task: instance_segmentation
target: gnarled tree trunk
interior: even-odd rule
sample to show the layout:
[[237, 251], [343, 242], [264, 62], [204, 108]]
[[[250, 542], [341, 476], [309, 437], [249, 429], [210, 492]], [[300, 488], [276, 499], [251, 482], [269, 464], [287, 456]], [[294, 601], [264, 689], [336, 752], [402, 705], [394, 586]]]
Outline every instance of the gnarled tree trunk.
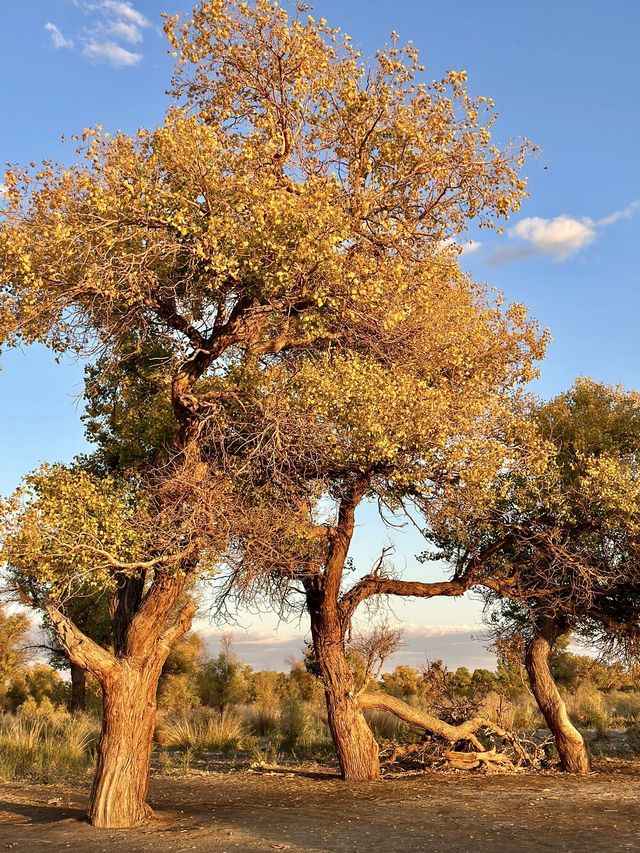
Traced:
[[549, 728], [554, 737], [563, 770], [573, 773], [582, 774], [588, 773], [590, 769], [590, 758], [586, 744], [582, 736], [572, 723], [568, 715], [565, 703], [554, 680], [550, 669], [549, 662], [554, 643], [564, 631], [558, 621], [551, 619], [539, 620], [535, 628], [535, 633], [527, 645], [525, 657], [525, 664], [533, 694]]
[[94, 674], [101, 686], [103, 695], [103, 719], [96, 770], [88, 808], [89, 819], [94, 826], [105, 828], [122, 828], [136, 825], [151, 815], [151, 810], [146, 803], [153, 734], [156, 716], [156, 692], [162, 668], [172, 644], [188, 630], [196, 608], [191, 599], [176, 612], [177, 603], [184, 587], [184, 576], [158, 576], [144, 597], [140, 594], [130, 607], [124, 609], [114, 634], [116, 641], [115, 655], [104, 649], [85, 635], [59, 610], [53, 606], [47, 608], [57, 636], [70, 661]]
[[380, 779], [380, 765], [377, 744], [356, 698], [353, 678], [346, 656], [344, 633], [337, 608], [323, 601], [318, 607], [317, 602], [310, 602], [311, 625], [316, 658], [324, 684], [329, 724], [343, 779], [347, 781], [375, 781]]
[[[469, 742], [481, 752], [484, 748], [482, 744], [477, 738], [475, 733], [484, 728], [489, 728], [495, 731], [493, 725], [484, 719], [475, 717], [458, 725], [452, 725], [438, 718], [419, 708], [412, 706], [400, 699], [380, 691], [375, 691], [370, 693], [362, 693], [358, 698], [358, 702], [361, 707], [382, 710], [388, 712], [412, 726], [420, 728], [444, 739], [453, 744], [463, 740]], [[501, 735], [503, 730], [499, 729]]]
[[153, 737], [156, 715], [156, 692], [162, 664], [153, 663], [143, 668], [134, 668], [126, 661], [120, 661], [103, 679], [103, 718], [96, 770], [89, 805], [89, 819], [95, 827], [117, 828], [133, 826], [151, 816], [151, 810], [146, 803]]

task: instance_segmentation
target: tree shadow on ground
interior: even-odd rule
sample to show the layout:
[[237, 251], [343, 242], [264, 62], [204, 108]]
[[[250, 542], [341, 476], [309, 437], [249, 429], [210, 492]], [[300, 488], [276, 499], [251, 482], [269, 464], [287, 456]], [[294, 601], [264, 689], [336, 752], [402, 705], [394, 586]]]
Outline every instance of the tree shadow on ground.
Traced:
[[[35, 824], [53, 824], [71, 820], [81, 822], [88, 823], [85, 809], [76, 806], [61, 804], [52, 805], [30, 804], [12, 802], [1, 800], [0, 805], [0, 811], [18, 817], [28, 818], [28, 823]], [[28, 825], [26, 821], [23, 825]]]

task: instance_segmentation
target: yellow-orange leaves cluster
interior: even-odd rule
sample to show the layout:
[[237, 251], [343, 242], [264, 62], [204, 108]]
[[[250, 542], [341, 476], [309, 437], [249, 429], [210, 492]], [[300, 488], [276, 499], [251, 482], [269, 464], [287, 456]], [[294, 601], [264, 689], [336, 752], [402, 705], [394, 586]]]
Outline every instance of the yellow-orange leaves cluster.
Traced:
[[[499, 150], [491, 143], [492, 103], [468, 94], [465, 72], [451, 72], [440, 82], [424, 83], [416, 50], [395, 38], [367, 64], [338, 31], [299, 12], [292, 17], [272, 1], [205, 0], [188, 21], [167, 20], [166, 29], [177, 59], [173, 104], [160, 128], [112, 136], [99, 126], [82, 133], [78, 162], [69, 168], [46, 162], [38, 169], [10, 169], [5, 178], [7, 192], [0, 214], [0, 338], [11, 343], [41, 341], [56, 349], [100, 353], [100, 370], [112, 373], [153, 357], [162, 401], [162, 433], [174, 437], [182, 450], [202, 438], [213, 470], [222, 446], [236, 459], [269, 435], [274, 455], [289, 446], [292, 452], [280, 469], [291, 471], [306, 452], [314, 465], [302, 472], [322, 480], [338, 472], [384, 470], [397, 486], [409, 490], [412, 480], [431, 477], [437, 467], [460, 469], [473, 458], [476, 471], [498, 468], [514, 398], [532, 374], [545, 345], [519, 305], [506, 310], [460, 272], [456, 252], [447, 248], [472, 219], [487, 225], [517, 209], [526, 191], [520, 172], [527, 144]], [[284, 434], [295, 419], [296, 442]], [[175, 431], [164, 423], [169, 410], [176, 421]], [[275, 424], [260, 425], [269, 411]]]
[[125, 571], [131, 565], [131, 574], [138, 568], [134, 565], [147, 554], [147, 544], [134, 521], [140, 498], [128, 484], [110, 477], [100, 478], [79, 469], [71, 469], [61, 465], [46, 465], [25, 478], [24, 484], [1, 508], [2, 549], [0, 555], [10, 570], [18, 571], [27, 585], [58, 601], [81, 589], [111, 589], [115, 583], [116, 570]]

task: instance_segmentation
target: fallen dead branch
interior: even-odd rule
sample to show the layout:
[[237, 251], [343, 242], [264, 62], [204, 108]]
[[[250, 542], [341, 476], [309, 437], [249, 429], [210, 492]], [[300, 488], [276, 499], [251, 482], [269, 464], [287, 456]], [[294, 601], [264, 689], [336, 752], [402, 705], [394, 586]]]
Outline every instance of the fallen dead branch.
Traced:
[[[475, 759], [481, 762], [501, 763], [505, 768], [519, 766], [533, 766], [532, 760], [522, 745], [517, 735], [484, 718], [477, 716], [456, 725], [448, 723], [422, 709], [412, 706], [396, 697], [386, 694], [381, 691], [361, 694], [358, 698], [360, 707], [381, 710], [392, 714], [412, 726], [416, 727], [444, 740], [453, 745], [465, 741], [474, 747], [475, 753], [454, 753], [458, 755], [476, 755], [485, 754], [485, 759]], [[511, 746], [517, 760], [515, 764], [509, 757], [492, 749], [488, 750], [476, 736], [480, 732], [495, 736]], [[504, 760], [498, 759], [499, 754]]]
[[489, 772], [496, 770], [513, 770], [515, 767], [509, 756], [503, 753], [498, 753], [495, 749], [477, 752], [461, 752], [452, 750], [448, 750], [443, 753], [443, 757], [447, 760], [453, 769], [470, 770], [482, 767], [484, 769]]

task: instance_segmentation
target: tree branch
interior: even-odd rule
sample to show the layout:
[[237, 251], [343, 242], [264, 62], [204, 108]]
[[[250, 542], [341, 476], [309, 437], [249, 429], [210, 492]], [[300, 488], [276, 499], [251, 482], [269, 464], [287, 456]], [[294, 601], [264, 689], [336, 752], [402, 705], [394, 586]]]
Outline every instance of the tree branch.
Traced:
[[475, 584], [480, 582], [471, 578], [438, 582], [432, 582], [404, 581], [386, 577], [367, 575], [341, 597], [340, 607], [345, 619], [350, 619], [361, 602], [375, 595], [394, 595], [427, 598], [439, 596], [461, 596]]
[[178, 614], [173, 624], [164, 630], [160, 636], [159, 643], [169, 650], [174, 643], [188, 632], [191, 627], [192, 621], [198, 608], [196, 602], [190, 598]]
[[469, 741], [479, 752], [484, 752], [485, 748], [477, 738], [476, 733], [483, 729], [510, 743], [524, 763], [529, 763], [529, 759], [514, 735], [493, 722], [481, 717], [474, 717], [457, 725], [451, 725], [434, 716], [399, 699], [379, 691], [359, 694], [357, 700], [360, 707], [382, 710], [392, 714], [411, 725], [427, 731], [454, 744], [459, 741]]
[[115, 657], [88, 637], [66, 616], [54, 605], [50, 604], [45, 608], [52, 623], [56, 637], [64, 653], [71, 662], [92, 673], [99, 681], [118, 664]]

